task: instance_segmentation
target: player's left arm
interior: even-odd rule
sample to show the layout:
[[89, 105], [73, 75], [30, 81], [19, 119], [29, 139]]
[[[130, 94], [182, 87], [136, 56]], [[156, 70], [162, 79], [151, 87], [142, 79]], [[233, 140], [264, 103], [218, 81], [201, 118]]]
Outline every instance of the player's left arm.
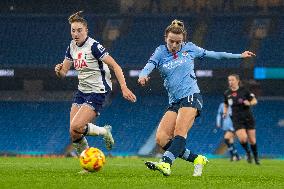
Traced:
[[123, 97], [132, 102], [136, 102], [136, 97], [132, 92], [127, 86], [123, 72], [121, 68], [112, 57], [108, 54], [107, 54], [103, 56], [102, 61], [106, 64], [113, 70], [120, 85], [122, 93], [123, 93]]
[[248, 51], [244, 51], [244, 52], [240, 54], [236, 54], [224, 52], [218, 52], [205, 50], [205, 52], [203, 53], [205, 53], [204, 57], [212, 58], [217, 59], [225, 59], [242, 58], [249, 58], [257, 56], [252, 52]]
[[117, 63], [109, 54], [106, 50], [100, 43], [96, 42], [95, 41], [91, 47], [91, 49], [92, 53], [95, 58], [102, 61], [102, 62], [106, 64], [113, 70], [118, 81], [124, 98], [132, 102], [136, 102], [136, 97], [128, 87], [127, 87], [125, 79], [123, 72], [121, 68]]

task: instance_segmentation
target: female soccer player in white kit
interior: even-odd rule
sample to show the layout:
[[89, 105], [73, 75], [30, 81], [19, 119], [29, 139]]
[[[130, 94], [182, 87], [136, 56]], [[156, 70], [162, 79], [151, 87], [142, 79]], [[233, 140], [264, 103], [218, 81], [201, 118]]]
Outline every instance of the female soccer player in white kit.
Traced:
[[79, 78], [78, 90], [75, 94], [70, 113], [70, 133], [73, 145], [79, 155], [84, 149], [88, 148], [88, 143], [85, 137], [86, 135], [93, 136], [102, 135], [106, 143], [106, 147], [110, 150], [114, 144], [114, 140], [111, 133], [111, 126], [107, 125], [103, 127], [99, 127], [91, 123], [94, 118], [99, 115], [106, 97], [110, 92], [112, 88], [111, 77], [109, 67], [113, 70], [119, 83], [124, 98], [132, 102], [136, 102], [136, 97], [128, 88], [126, 84], [122, 69], [99, 42], [88, 36], [88, 30], [87, 21], [80, 15], [81, 11], [70, 16], [68, 20], [71, 26], [71, 32], [72, 40], [66, 51], [64, 62], [55, 66], [55, 73], [60, 78], [65, 77], [72, 64], [78, 72], [78, 80]]

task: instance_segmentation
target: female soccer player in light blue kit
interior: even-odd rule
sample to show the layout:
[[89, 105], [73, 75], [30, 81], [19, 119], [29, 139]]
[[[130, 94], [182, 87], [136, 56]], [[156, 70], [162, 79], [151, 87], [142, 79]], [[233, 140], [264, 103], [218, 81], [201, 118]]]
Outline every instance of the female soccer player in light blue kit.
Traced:
[[96, 136], [100, 135], [104, 137], [106, 143], [106, 147], [109, 151], [115, 143], [111, 133], [111, 126], [107, 125], [103, 127], [96, 126], [90, 122], [99, 115], [107, 95], [110, 93], [112, 85], [111, 80], [111, 76], [109, 67], [113, 70], [120, 85], [123, 97], [132, 102], [136, 102], [136, 97], [128, 88], [121, 68], [100, 43], [88, 36], [88, 32], [87, 21], [79, 14], [82, 12], [77, 12], [69, 17], [69, 22], [71, 26], [71, 35], [73, 39], [67, 49], [63, 63], [57, 64], [55, 67], [55, 72], [58, 77], [65, 77], [72, 64], [78, 72], [78, 81], [79, 79], [78, 89], [74, 96], [74, 98], [70, 113], [70, 134], [73, 144], [79, 156], [84, 149], [88, 148], [88, 144], [85, 135], [92, 136]]
[[169, 107], [161, 120], [156, 133], [156, 141], [165, 151], [160, 162], [153, 162], [149, 161], [145, 162], [146, 166], [150, 169], [160, 171], [163, 175], [168, 176], [171, 174], [171, 166], [177, 157], [179, 157], [187, 161], [194, 163], [194, 171], [193, 176], [201, 176], [204, 165], [208, 162], [205, 156], [195, 154], [186, 148], [186, 140], [187, 134], [193, 124], [196, 117], [200, 115], [203, 103], [194, 70], [194, 59], [199, 58], [208, 57], [217, 59], [228, 58], [243, 58], [255, 56], [252, 52], [246, 51], [241, 54], [234, 54], [230, 53], [209, 51], [201, 48], [190, 42], [186, 42], [187, 33], [182, 21], [174, 20], [165, 30], [165, 39], [166, 45], [160, 45], [155, 51], [142, 71], [141, 72], [138, 81], [143, 87], [149, 79], [148, 75], [151, 73], [154, 68], [158, 69], [164, 81], [164, 86], [168, 92], [169, 102]]
[[236, 160], [236, 161], [240, 160], [240, 157], [234, 145], [235, 130], [234, 130], [232, 121], [230, 117], [232, 115], [232, 111], [230, 105], [228, 108], [228, 116], [224, 117], [224, 103], [220, 103], [217, 114], [216, 119], [216, 125], [217, 127], [222, 129], [225, 133], [224, 134], [224, 141], [227, 146], [230, 153], [230, 160], [232, 161]]

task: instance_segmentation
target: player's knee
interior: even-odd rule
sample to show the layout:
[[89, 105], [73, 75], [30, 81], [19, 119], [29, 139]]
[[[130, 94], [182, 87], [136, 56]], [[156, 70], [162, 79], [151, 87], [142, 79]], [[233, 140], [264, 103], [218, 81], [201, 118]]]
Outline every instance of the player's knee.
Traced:
[[84, 133], [83, 129], [84, 131], [84, 125], [78, 123], [74, 123], [72, 122], [70, 126], [70, 133], [73, 134], [71, 133], [79, 134], [83, 134]]
[[255, 144], [256, 143], [256, 139], [255, 138], [253, 139], [249, 139], [249, 143], [251, 144]]
[[159, 133], [156, 134], [156, 143], [160, 146], [162, 147], [166, 145], [167, 143], [171, 138], [171, 136], [167, 135], [169, 134], [159, 132]]
[[71, 129], [70, 129], [69, 133], [70, 131], [70, 137], [72, 141], [74, 141], [81, 137], [82, 135], [75, 132]]
[[245, 137], [239, 137], [240, 144], [241, 143], [246, 143], [247, 142], [247, 138]]

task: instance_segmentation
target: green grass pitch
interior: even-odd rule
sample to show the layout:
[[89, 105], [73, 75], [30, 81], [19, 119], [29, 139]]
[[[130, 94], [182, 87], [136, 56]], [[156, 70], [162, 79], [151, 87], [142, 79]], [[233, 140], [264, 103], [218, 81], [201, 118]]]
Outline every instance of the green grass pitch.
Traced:
[[205, 168], [202, 177], [192, 177], [193, 169], [193, 165], [187, 162], [181, 160], [177, 160], [172, 168], [172, 173], [170, 177], [165, 177], [158, 172], [149, 170], [144, 166], [144, 161], [150, 158], [107, 158], [107, 162], [103, 169], [96, 173], [82, 175], [78, 174], [80, 168], [78, 159], [72, 158], [27, 158], [5, 157], [0, 157], [0, 189], [13, 188], [26, 188], [30, 189], [35, 188], [97, 188], [101, 189], [106, 188], [108, 189], [119, 188], [125, 189], [130, 188], [164, 189], [173, 188], [190, 188], [188, 189], [198, 188], [262, 188], [268, 189], [275, 188], [284, 188], [284, 160], [263, 159], [260, 166], [253, 164], [249, 164], [244, 160], [237, 162], [231, 162], [227, 159], [209, 159], [209, 163]]

